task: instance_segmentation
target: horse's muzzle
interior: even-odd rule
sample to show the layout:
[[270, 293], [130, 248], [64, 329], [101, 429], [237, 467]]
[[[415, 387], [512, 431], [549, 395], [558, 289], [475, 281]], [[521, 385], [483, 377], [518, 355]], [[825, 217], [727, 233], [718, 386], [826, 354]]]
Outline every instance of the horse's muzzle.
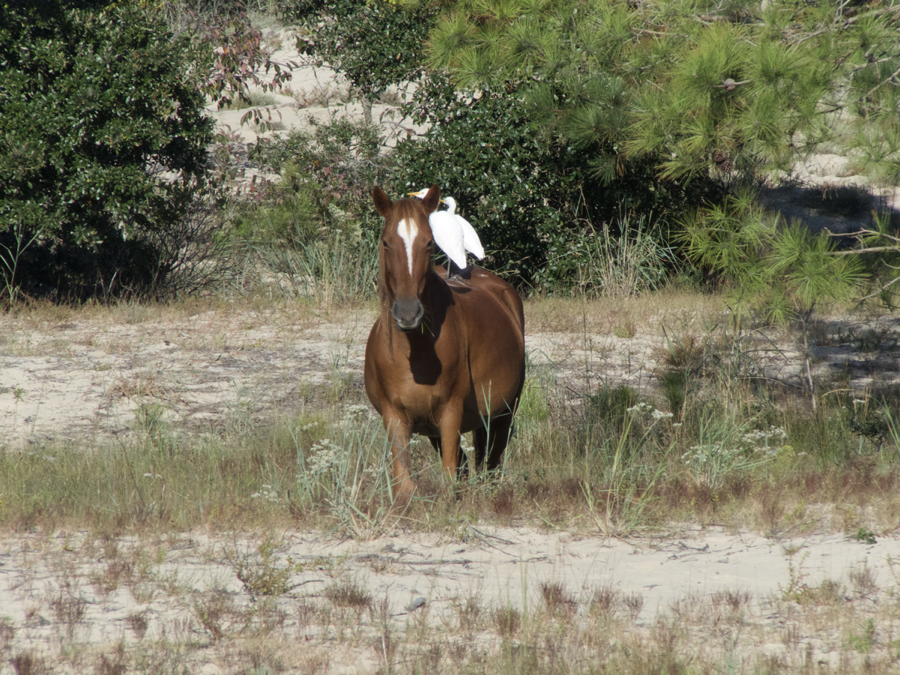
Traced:
[[391, 314], [394, 319], [399, 330], [406, 332], [417, 329], [421, 325], [424, 314], [424, 307], [418, 299], [414, 298], [407, 299], [397, 299], [393, 304], [391, 308]]

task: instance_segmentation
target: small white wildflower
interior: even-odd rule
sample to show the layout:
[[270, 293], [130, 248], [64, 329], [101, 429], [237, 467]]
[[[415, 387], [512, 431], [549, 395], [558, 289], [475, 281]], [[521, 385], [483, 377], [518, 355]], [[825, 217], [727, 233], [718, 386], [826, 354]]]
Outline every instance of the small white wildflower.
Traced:
[[657, 409], [654, 409], [651, 413], [652, 418], [655, 420], [670, 418], [674, 417], [673, 413], [669, 412], [664, 412]]
[[342, 448], [337, 444], [326, 438], [313, 445], [311, 449], [312, 453], [308, 461], [308, 466], [310, 470], [315, 476], [326, 472], [338, 465]]
[[361, 404], [355, 404], [353, 405], [346, 406], [345, 411], [350, 418], [356, 418], [360, 417], [367, 416], [369, 412], [369, 407], [365, 405]]

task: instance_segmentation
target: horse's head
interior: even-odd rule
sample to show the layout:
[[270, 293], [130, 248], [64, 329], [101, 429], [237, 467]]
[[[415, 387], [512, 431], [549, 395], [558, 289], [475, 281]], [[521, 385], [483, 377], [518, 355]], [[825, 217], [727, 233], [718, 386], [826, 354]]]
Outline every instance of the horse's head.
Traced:
[[379, 187], [373, 189], [373, 198], [376, 209], [384, 217], [385, 223], [382, 236], [380, 253], [384, 299], [390, 305], [390, 312], [398, 328], [403, 331], [411, 331], [419, 328], [424, 317], [425, 310], [420, 299], [431, 267], [432, 250], [434, 243], [428, 217], [437, 207], [440, 200], [440, 190], [436, 184], [427, 193], [423, 199], [401, 199], [393, 203]]

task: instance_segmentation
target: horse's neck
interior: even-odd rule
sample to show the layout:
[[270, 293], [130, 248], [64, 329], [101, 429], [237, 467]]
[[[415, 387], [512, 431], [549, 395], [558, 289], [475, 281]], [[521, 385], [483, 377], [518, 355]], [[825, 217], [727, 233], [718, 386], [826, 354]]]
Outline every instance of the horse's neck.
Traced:
[[450, 302], [450, 298], [452, 294], [446, 280], [441, 277], [433, 267], [427, 273], [425, 286], [420, 299], [424, 307], [426, 319], [430, 319], [439, 305], [446, 310], [446, 304]]

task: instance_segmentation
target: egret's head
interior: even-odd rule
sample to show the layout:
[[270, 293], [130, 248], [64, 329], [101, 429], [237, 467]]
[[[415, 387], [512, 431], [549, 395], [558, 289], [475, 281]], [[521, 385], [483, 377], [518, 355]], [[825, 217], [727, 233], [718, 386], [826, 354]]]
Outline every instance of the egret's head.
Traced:
[[[430, 188], [426, 188], [415, 192], [411, 192], [407, 193], [407, 197], [408, 196], [416, 197], [420, 199], [424, 199], [428, 192]], [[438, 202], [443, 203], [452, 204], [455, 208], [455, 202], [451, 196], [446, 198], [441, 198]]]

